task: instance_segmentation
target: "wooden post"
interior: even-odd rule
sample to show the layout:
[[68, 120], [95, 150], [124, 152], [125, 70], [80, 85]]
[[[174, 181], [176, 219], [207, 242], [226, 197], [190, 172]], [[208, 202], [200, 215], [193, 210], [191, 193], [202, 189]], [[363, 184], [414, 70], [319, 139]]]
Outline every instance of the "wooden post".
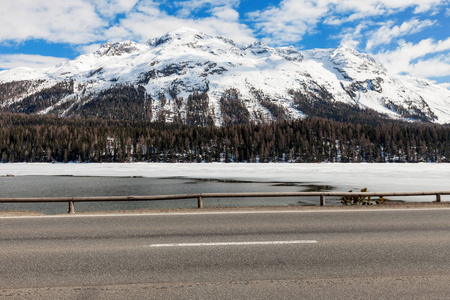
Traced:
[[440, 194], [436, 194], [436, 202], [441, 202], [441, 195]]
[[201, 195], [199, 198], [198, 196], [198, 207], [199, 209], [203, 208], [203, 203]]
[[320, 195], [320, 206], [325, 206], [325, 195]]
[[69, 209], [68, 213], [70, 214], [74, 214], [75, 212], [74, 207], [74, 203], [73, 201], [69, 201]]

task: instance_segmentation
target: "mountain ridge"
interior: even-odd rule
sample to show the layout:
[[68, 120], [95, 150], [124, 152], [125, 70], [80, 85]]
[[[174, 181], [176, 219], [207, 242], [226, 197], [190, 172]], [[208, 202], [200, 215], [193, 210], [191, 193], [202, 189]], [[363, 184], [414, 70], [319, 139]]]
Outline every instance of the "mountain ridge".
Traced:
[[[186, 122], [191, 118], [199, 120], [199, 125], [213, 124], [223, 125], [225, 119], [239, 118], [243, 122], [263, 122], [281, 119], [291, 120], [305, 117], [304, 104], [313, 105], [321, 102], [346, 104], [363, 109], [370, 109], [393, 119], [441, 123], [450, 123], [450, 91], [438, 86], [427, 80], [389, 73], [383, 65], [370, 56], [348, 47], [340, 47], [333, 49], [316, 49], [300, 51], [292, 47], [272, 48], [260, 41], [241, 47], [226, 37], [215, 37], [192, 29], [182, 28], [143, 43], [128, 41], [104, 44], [96, 52], [84, 55], [50, 68], [36, 70], [23, 68], [9, 70], [0, 72], [0, 111], [36, 114], [55, 114], [61, 116], [81, 115], [86, 116], [115, 117], [139, 118], [151, 121]], [[128, 108], [129, 112], [122, 112]]]

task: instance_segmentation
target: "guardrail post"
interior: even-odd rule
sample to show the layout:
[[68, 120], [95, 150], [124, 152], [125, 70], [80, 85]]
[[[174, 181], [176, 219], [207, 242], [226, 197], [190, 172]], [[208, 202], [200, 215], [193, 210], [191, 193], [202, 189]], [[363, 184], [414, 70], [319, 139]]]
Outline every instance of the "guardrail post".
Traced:
[[69, 201], [69, 209], [68, 213], [70, 214], [74, 214], [75, 212], [74, 207], [74, 203], [73, 201]]
[[436, 202], [441, 202], [441, 195], [440, 194], [436, 194]]
[[320, 195], [320, 206], [325, 206], [325, 195]]
[[201, 196], [197, 198], [198, 200], [198, 206], [199, 210], [201, 208], [203, 208], [203, 204], [202, 197]]

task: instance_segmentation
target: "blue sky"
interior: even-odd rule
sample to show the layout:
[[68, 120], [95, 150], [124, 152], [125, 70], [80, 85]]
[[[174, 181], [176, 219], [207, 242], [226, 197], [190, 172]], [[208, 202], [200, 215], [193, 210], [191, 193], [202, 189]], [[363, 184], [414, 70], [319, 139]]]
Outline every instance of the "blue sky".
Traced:
[[383, 63], [390, 72], [428, 78], [450, 89], [450, 0], [256, 0], [187, 0], [181, 1], [159, 0], [3, 0], [0, 9], [0, 69], [8, 69], [16, 67], [46, 67], [83, 54], [95, 51], [102, 43], [126, 40], [142, 42], [181, 27], [191, 27], [209, 34], [225, 36], [240, 44], [247, 44], [260, 39], [271, 46], [294, 46], [299, 49], [330, 48], [346, 45], [372, 55]]

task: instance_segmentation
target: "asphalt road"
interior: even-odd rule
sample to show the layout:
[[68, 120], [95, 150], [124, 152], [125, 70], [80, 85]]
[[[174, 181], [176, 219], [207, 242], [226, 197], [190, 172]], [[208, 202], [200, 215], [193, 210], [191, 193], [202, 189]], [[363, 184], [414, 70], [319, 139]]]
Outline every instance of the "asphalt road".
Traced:
[[12, 219], [0, 218], [0, 299], [140, 299], [144, 298], [175, 299], [288, 299], [296, 298], [311, 299], [381, 299], [450, 299], [450, 210], [446, 209], [422, 210], [334, 211], [249, 213], [165, 214], [129, 216], [20, 218]]

